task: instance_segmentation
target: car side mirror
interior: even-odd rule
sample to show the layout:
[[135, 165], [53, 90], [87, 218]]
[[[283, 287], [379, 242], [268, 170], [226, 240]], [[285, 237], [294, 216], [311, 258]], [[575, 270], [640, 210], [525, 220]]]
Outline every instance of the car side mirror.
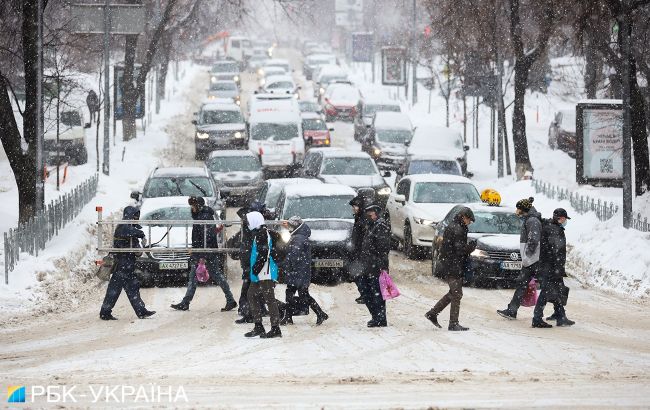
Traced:
[[329, 131], [332, 132], [334, 131], [334, 128], [329, 128]]
[[396, 202], [404, 204], [406, 201], [405, 195], [401, 194], [397, 194], [399, 195], [395, 195], [394, 199]]
[[367, 124], [366, 127], [368, 129], [372, 128], [371, 127], [371, 124]]
[[302, 86], [297, 86], [298, 91], [299, 90], [302, 90]]
[[409, 147], [411, 143], [411, 141], [409, 140], [407, 141], [405, 141], [404, 144], [406, 147]]
[[198, 124], [197, 119], [196, 121], [195, 119], [191, 121], [192, 124], [197, 125]]
[[464, 151], [469, 151], [470, 149], [471, 148], [467, 145], [464, 145], [463, 147]]
[[391, 177], [392, 175], [391, 171], [384, 171], [382, 174], [383, 177]]
[[137, 201], [139, 200], [141, 193], [138, 191], [132, 191], [130, 195], [130, 199], [131, 198]]
[[91, 123], [85, 123], [84, 126], [85, 129], [89, 129], [91, 127]]
[[258, 90], [254, 90], [253, 93], [253, 94], [257, 94], [260, 92]]

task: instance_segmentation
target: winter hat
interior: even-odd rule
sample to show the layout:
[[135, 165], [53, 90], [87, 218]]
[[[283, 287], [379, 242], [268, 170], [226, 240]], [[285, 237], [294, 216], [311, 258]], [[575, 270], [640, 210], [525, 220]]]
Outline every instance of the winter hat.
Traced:
[[266, 209], [266, 205], [262, 202], [258, 200], [253, 200], [249, 206], [249, 210], [252, 212], [262, 212]]
[[461, 217], [466, 217], [472, 221], [473, 222], [475, 222], [475, 217], [473, 212], [470, 208], [466, 207], [462, 207], [464, 208], [461, 208], [457, 215], [458, 215], [459, 219]]
[[205, 204], [205, 199], [199, 196], [190, 196], [188, 199], [188, 204], [191, 206], [196, 205], [200, 206], [204, 206]]
[[558, 219], [561, 217], [565, 217], [567, 219], [571, 219], [568, 215], [566, 210], [562, 208], [558, 208], [553, 211], [553, 219], [557, 220]]
[[533, 205], [534, 199], [533, 197], [528, 197], [530, 198], [519, 200], [516, 204], [516, 208], [525, 212], [529, 212]]
[[289, 218], [287, 222], [289, 226], [295, 229], [300, 226], [303, 222], [303, 221], [300, 216], [293, 216]]
[[381, 207], [379, 205], [375, 204], [371, 204], [364, 209], [365, 212], [376, 212], [378, 215], [381, 211]]
[[255, 211], [247, 214], [246, 216], [249, 228], [252, 230], [258, 229], [260, 227], [265, 223], [263, 215], [259, 212]]

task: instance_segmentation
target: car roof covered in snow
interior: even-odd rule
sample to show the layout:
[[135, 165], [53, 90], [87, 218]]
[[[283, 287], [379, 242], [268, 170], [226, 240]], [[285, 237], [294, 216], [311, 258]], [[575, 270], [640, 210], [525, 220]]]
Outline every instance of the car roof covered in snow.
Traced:
[[414, 134], [407, 152], [410, 154], [414, 153], [429, 152], [447, 152], [449, 151], [458, 152], [463, 150], [463, 145], [461, 133], [449, 128], [436, 126], [424, 125], [420, 125], [415, 130]]
[[372, 159], [366, 152], [354, 152], [348, 151], [341, 149], [336, 149], [326, 148], [321, 151], [324, 158], [365, 158]]
[[156, 169], [153, 174], [153, 177], [158, 177], [181, 176], [208, 176], [205, 167], [162, 167]]
[[328, 65], [323, 65], [320, 69], [319, 73], [319, 77], [326, 76], [324, 75], [331, 76], [336, 75], [347, 76], [347, 72], [341, 67], [337, 65], [333, 64], [326, 64]]
[[453, 183], [466, 183], [474, 185], [472, 181], [465, 177], [456, 175], [442, 174], [416, 174], [414, 175], [409, 175], [404, 177], [404, 179], [408, 179], [415, 183], [424, 182], [430, 182]]
[[347, 185], [335, 184], [296, 184], [288, 185], [283, 188], [286, 197], [295, 198], [317, 196], [348, 196], [352, 197], [356, 196], [356, 191]]
[[287, 81], [293, 83], [294, 83], [293, 77], [289, 75], [284, 74], [282, 75], [273, 75], [266, 77], [266, 85], [276, 82], [283, 81]]
[[424, 153], [420, 154], [411, 154], [409, 157], [410, 160], [415, 161], [420, 160], [424, 161], [428, 160], [439, 161], [452, 161], [457, 162], [457, 158], [452, 155], [441, 153]]
[[279, 66], [270, 66], [265, 62], [264, 67], [263, 65], [261, 69], [263, 70], [265, 76], [269, 74], [270, 73], [275, 73], [270, 75], [276, 75], [281, 73], [286, 74], [287, 72], [285, 69]]
[[159, 209], [176, 207], [181, 208], [189, 208], [188, 200], [189, 196], [171, 196], [169, 197], [160, 197], [148, 198], [144, 200], [140, 208], [140, 212], [142, 216]]
[[302, 119], [323, 119], [323, 118], [322, 114], [315, 112], [302, 112], [301, 115]]
[[224, 157], [257, 157], [252, 151], [246, 150], [217, 150], [213, 151], [209, 154], [209, 158]]
[[282, 110], [278, 110], [276, 111], [255, 111], [251, 113], [249, 121], [251, 124], [256, 123], [287, 123], [302, 122], [299, 112], [294, 111]]
[[251, 102], [267, 101], [274, 100], [292, 100], [296, 97], [292, 94], [284, 94], [264, 93], [251, 94]]
[[473, 210], [473, 211], [491, 213], [515, 213], [515, 208], [506, 206], [491, 206], [484, 203], [469, 203], [463, 205], [466, 206]]
[[283, 186], [297, 184], [322, 184], [322, 181], [317, 179], [305, 178], [279, 178], [275, 179], [269, 179], [265, 181], [270, 185]]
[[386, 112], [380, 111], [375, 114], [374, 124], [375, 128], [386, 129], [403, 129], [412, 130], [413, 128], [412, 124], [407, 114], [399, 112]]
[[204, 111], [240, 111], [241, 109], [237, 104], [233, 103], [206, 103], [201, 106], [201, 110]]
[[233, 98], [227, 97], [208, 97], [201, 102], [201, 107], [207, 104], [219, 104], [236, 105]]
[[362, 91], [364, 103], [366, 105], [385, 105], [396, 106], [401, 108], [399, 101], [390, 98], [382, 94], [372, 93], [365, 93]]

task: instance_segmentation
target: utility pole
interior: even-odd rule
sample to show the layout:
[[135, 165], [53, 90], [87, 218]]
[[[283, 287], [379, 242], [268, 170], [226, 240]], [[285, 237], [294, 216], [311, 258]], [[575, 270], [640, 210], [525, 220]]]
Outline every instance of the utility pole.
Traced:
[[621, 6], [621, 12], [619, 16], [619, 21], [621, 33], [622, 83], [623, 128], [622, 126], [623, 142], [623, 224], [624, 228], [631, 228], [632, 216], [632, 181], [631, 158], [631, 122], [630, 69], [631, 41], [630, 34], [631, 30], [630, 25], [631, 12], [630, 14], [630, 0], [623, 0]]
[[412, 103], [414, 106], [417, 102], [417, 44], [417, 40], [416, 19], [417, 15], [416, 10], [416, 6], [417, 0], [413, 0], [412, 5], [413, 5], [412, 10], [413, 15], [412, 16], [413, 19], [412, 24], [412, 78]]
[[110, 110], [108, 102], [110, 94], [109, 90], [110, 84], [109, 80], [110, 70], [110, 0], [105, 0], [104, 9], [104, 31], [103, 35], [104, 71], [104, 100], [103, 137], [103, 173], [108, 176], [110, 172], [110, 129], [109, 125]]
[[35, 205], [34, 209], [38, 211], [44, 209], [45, 197], [44, 193], [45, 171], [45, 161], [43, 153], [44, 137], [43, 90], [42, 91], [43, 79], [43, 4], [42, 0], [38, 0], [37, 3], [37, 68], [37, 99], [36, 103], [37, 109], [36, 138], [36, 156], [35, 160], [36, 166], [36, 186]]
[[497, 53], [496, 69], [495, 73], [497, 77], [497, 106], [498, 116], [497, 123], [498, 121], [497, 132], [497, 162], [498, 178], [504, 178], [504, 164], [503, 153], [505, 133], [504, 125], [505, 121], [502, 117], [504, 112], [502, 91], [503, 63], [500, 54]]

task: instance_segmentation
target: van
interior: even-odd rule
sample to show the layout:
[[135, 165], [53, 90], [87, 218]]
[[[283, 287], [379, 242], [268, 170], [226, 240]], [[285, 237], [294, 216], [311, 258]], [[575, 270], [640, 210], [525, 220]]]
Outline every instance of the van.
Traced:
[[50, 125], [44, 135], [44, 153], [47, 164], [55, 165], [59, 163], [69, 162], [72, 165], [79, 165], [87, 163], [88, 159], [88, 154], [85, 142], [85, 129], [90, 128], [90, 123], [85, 123], [83, 110], [79, 109], [70, 109], [60, 112], [59, 121], [59, 137], [57, 146], [57, 139], [56, 124]]
[[305, 155], [305, 146], [302, 134], [302, 122], [299, 112], [282, 110], [282, 108], [273, 109], [271, 105], [263, 111], [253, 111], [249, 119], [249, 149], [257, 154], [265, 171], [291, 173], [301, 165]]
[[246, 37], [240, 36], [233, 36], [228, 38], [226, 44], [226, 56], [231, 59], [235, 60], [243, 64], [252, 53], [252, 44], [250, 40]]

